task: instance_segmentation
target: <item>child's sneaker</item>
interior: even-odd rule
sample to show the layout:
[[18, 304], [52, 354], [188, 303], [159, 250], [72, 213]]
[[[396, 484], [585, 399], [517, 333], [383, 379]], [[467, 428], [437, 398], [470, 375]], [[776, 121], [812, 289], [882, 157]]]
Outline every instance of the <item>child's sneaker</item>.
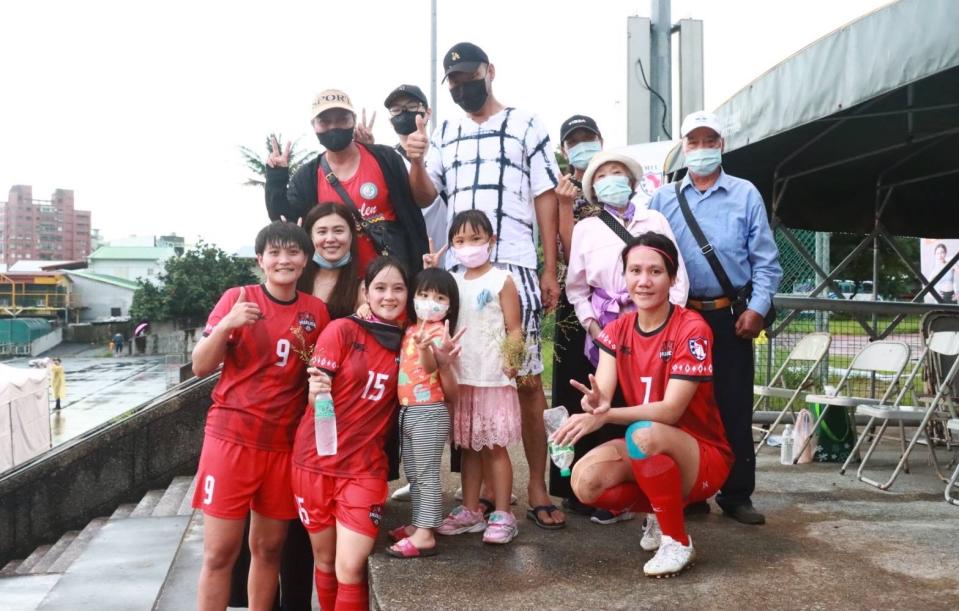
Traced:
[[640, 542], [641, 548], [646, 551], [655, 551], [660, 547], [662, 538], [661, 530], [655, 514], [651, 513], [647, 515], [644, 527], [644, 532]]
[[632, 520], [634, 518], [635, 514], [628, 510], [616, 511], [605, 509], [598, 509], [592, 513], [590, 520], [595, 523], [605, 525], [610, 525], [619, 522]]
[[451, 513], [446, 517], [437, 532], [442, 535], [456, 535], [466, 533], [470, 533], [483, 532], [487, 527], [482, 511], [471, 511], [464, 506], [460, 505], [453, 509]]
[[483, 536], [483, 542], [493, 544], [506, 544], [513, 540], [518, 534], [518, 528], [516, 520], [511, 512], [494, 511], [489, 517], [487, 526]]

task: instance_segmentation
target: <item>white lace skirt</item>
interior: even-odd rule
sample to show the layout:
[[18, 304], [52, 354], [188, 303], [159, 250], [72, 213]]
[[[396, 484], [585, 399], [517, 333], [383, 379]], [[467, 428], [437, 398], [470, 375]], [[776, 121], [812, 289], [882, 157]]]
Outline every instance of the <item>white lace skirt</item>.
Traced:
[[511, 386], [493, 387], [479, 387], [460, 384], [458, 400], [453, 411], [452, 435], [454, 443], [458, 446], [478, 451], [484, 447], [507, 446], [521, 439], [521, 420], [520, 407], [516, 388]]

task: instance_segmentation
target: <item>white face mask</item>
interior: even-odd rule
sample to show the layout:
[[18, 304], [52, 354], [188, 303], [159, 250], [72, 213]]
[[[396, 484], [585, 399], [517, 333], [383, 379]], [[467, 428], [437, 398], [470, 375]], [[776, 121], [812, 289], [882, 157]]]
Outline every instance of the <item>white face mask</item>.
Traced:
[[414, 308], [417, 318], [422, 321], [433, 322], [442, 320], [445, 316], [449, 308], [449, 304], [443, 304], [429, 298], [424, 299], [420, 298], [414, 298]]

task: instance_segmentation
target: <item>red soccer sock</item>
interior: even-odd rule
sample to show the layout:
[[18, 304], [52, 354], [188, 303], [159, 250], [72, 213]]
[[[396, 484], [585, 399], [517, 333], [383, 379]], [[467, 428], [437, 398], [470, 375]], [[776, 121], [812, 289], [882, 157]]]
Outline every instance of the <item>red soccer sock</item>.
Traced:
[[597, 497], [588, 504], [590, 505], [616, 512], [622, 511], [627, 509], [647, 513], [652, 511], [648, 500], [636, 484], [632, 483], [621, 483], [606, 489]]
[[629, 461], [640, 489], [649, 498], [662, 532], [683, 545], [688, 545], [688, 539], [685, 527], [683, 511], [684, 504], [680, 469], [672, 458], [664, 454], [658, 454], [647, 458]]
[[367, 611], [369, 607], [367, 582], [365, 581], [355, 584], [349, 584], [339, 583], [336, 598], [336, 602], [335, 611]]
[[334, 611], [338, 588], [337, 587], [338, 583], [334, 573], [326, 573], [317, 568], [314, 568], [314, 579], [319, 606], [324, 611]]

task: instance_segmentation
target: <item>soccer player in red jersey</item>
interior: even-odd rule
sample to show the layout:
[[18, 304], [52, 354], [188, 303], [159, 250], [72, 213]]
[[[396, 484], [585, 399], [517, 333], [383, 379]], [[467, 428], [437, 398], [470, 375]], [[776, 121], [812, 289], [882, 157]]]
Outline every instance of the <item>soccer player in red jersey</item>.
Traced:
[[[365, 275], [365, 293], [373, 317], [367, 321], [354, 316], [332, 321], [317, 340], [313, 355], [309, 392], [310, 402], [297, 429], [293, 457], [293, 490], [300, 519], [310, 535], [315, 565], [314, 577], [319, 602], [322, 609], [368, 609], [366, 561], [373, 548], [387, 494], [387, 458], [384, 447], [387, 436], [393, 428], [397, 411], [396, 391], [402, 329], [398, 325], [409, 309], [407, 274], [399, 262], [389, 257], [379, 257], [371, 263]], [[315, 439], [313, 402], [319, 392], [332, 392], [337, 434], [337, 448], [335, 455], [319, 456]]]
[[289, 521], [297, 515], [290, 484], [290, 461], [296, 422], [307, 399], [307, 369], [311, 348], [330, 319], [323, 301], [295, 289], [296, 283], [314, 249], [307, 234], [295, 224], [277, 221], [260, 230], [255, 242], [256, 258], [267, 279], [264, 284], [229, 288], [211, 312], [202, 339], [193, 350], [193, 372], [200, 377], [213, 373], [222, 362], [224, 370], [212, 394], [213, 403], [208, 414], [193, 506], [204, 511], [204, 555], [198, 590], [198, 608], [223, 610], [227, 605], [232, 567], [239, 552], [247, 515], [252, 511], [250, 534], [251, 560], [248, 587], [250, 609], [273, 609], [281, 552]]
[[[571, 483], [577, 495], [585, 503], [614, 511], [637, 510], [649, 513], [641, 547], [648, 551], [657, 550], [655, 556], [643, 566], [645, 575], [659, 577], [677, 574], [693, 562], [695, 555], [691, 539], [685, 532], [683, 509], [686, 504], [704, 500], [716, 493], [727, 478], [733, 459], [712, 390], [711, 329], [697, 312], [669, 303], [669, 289], [676, 277], [678, 257], [674, 242], [662, 234], [648, 232], [631, 239], [622, 252], [627, 290], [638, 311], [623, 315], [605, 327], [596, 341], [601, 350], [597, 374], [589, 376], [590, 387], [571, 380], [572, 385], [585, 394], [581, 402], [585, 413], [573, 415], [553, 437], [554, 442], [566, 446], [607, 423], [628, 424], [626, 436], [598, 446], [584, 456], [574, 468]], [[610, 402], [618, 383], [629, 407], [611, 407]]]

